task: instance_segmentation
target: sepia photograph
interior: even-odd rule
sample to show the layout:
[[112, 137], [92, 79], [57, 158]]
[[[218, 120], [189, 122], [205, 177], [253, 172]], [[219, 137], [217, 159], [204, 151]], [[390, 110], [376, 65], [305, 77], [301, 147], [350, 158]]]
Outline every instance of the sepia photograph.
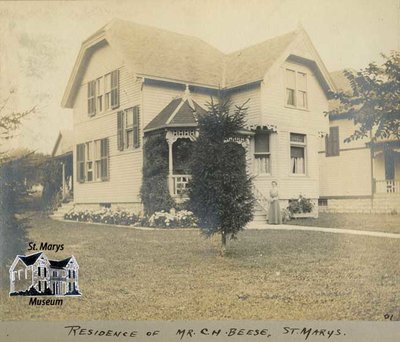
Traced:
[[[1, 1], [0, 6], [0, 247], [1, 287], [0, 322], [88, 321], [346, 321], [379, 322], [400, 321], [400, 4], [398, 0], [367, 1], [189, 0], [112, 1]], [[345, 339], [344, 329], [292, 328], [287, 324], [275, 341]], [[276, 337], [261, 329], [231, 330], [224, 334], [234, 341], [264, 341]], [[60, 331], [66, 336], [103, 335], [101, 331], [70, 324]], [[170, 341], [195, 340], [195, 332], [179, 329]], [[204, 327], [197, 335], [213, 335]], [[128, 331], [113, 331], [115, 339]]]

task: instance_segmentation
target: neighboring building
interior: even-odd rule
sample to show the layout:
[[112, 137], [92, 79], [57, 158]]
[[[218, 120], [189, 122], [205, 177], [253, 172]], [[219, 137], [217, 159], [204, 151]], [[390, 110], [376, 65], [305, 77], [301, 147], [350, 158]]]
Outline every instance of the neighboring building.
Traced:
[[79, 294], [78, 277], [78, 273], [79, 267], [74, 256], [59, 261], [55, 260], [49, 260], [43, 252], [40, 252], [26, 256], [17, 255], [9, 270], [10, 276], [10, 294], [28, 291], [32, 288], [42, 294], [48, 294], [50, 289], [51, 295]]
[[54, 158], [60, 161], [62, 170], [62, 184], [61, 193], [62, 201], [65, 202], [71, 200], [73, 197], [73, 149], [74, 145], [73, 132], [65, 130], [60, 131], [51, 155]]
[[316, 202], [319, 197], [319, 179], [318, 152], [323, 146], [329, 123], [324, 113], [328, 108], [328, 93], [335, 90], [329, 74], [305, 31], [300, 29], [230, 54], [225, 54], [197, 38], [119, 20], [114, 20], [84, 41], [65, 91], [62, 103], [63, 107], [73, 109], [74, 147], [73, 151], [74, 173], [74, 205], [128, 207], [140, 211], [142, 207], [139, 195], [142, 179], [143, 143], [146, 136], [156, 131], [164, 133], [169, 145], [169, 183], [171, 195], [178, 199], [183, 196], [190, 174], [177, 156], [181, 139], [195, 140], [197, 132], [196, 115], [205, 111], [207, 102], [221, 89], [229, 94], [234, 104], [241, 104], [248, 100], [248, 132], [238, 139], [246, 148], [249, 156], [249, 169], [255, 177], [255, 193], [262, 210], [269, 193], [271, 181], [278, 181], [281, 201], [285, 202], [302, 194]]
[[[320, 176], [320, 210], [335, 212], [391, 212], [400, 211], [400, 141], [396, 139], [387, 139], [372, 143], [370, 138], [360, 139], [347, 143], [343, 142], [355, 131], [356, 127], [351, 119], [344, 115], [331, 115], [329, 119], [330, 125], [329, 134], [326, 138], [325, 148], [319, 152]], [[342, 71], [330, 73], [338, 90], [351, 93], [351, 86]], [[339, 105], [337, 101], [331, 101], [329, 109], [334, 109]]]

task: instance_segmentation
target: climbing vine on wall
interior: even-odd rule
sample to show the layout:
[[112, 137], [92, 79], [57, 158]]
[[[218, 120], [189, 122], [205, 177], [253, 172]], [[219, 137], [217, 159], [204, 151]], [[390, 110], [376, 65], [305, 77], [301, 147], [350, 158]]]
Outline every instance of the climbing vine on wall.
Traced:
[[146, 216], [152, 215], [154, 212], [164, 210], [168, 211], [176, 205], [168, 190], [168, 144], [164, 134], [154, 134], [145, 137], [144, 148], [143, 179], [140, 193], [144, 208], [144, 212]]

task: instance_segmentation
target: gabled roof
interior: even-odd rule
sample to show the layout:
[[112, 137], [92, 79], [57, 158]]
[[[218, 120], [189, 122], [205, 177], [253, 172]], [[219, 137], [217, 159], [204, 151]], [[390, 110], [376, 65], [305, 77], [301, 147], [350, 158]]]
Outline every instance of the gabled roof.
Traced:
[[275, 62], [284, 52], [287, 48], [296, 38], [298, 34], [298, 31], [295, 31], [267, 40], [263, 42], [229, 54], [225, 58], [225, 83], [230, 87], [247, 84], [251, 82], [262, 80], [266, 73]]
[[144, 132], [148, 132], [164, 128], [185, 127], [197, 127], [197, 116], [206, 114], [207, 112], [199, 105], [196, 102], [185, 96], [181, 98], [173, 99], [152, 121], [144, 128]]
[[52, 157], [62, 156], [73, 152], [73, 131], [69, 130], [61, 130], [58, 136], [54, 147], [52, 153]]
[[69, 257], [67, 258], [59, 261], [55, 260], [49, 260], [50, 266], [52, 268], [61, 269], [65, 268], [68, 264], [72, 257]]
[[27, 256], [23, 256], [19, 255], [17, 257], [24, 262], [25, 265], [28, 266], [33, 265], [39, 258], [43, 253], [42, 252], [38, 252]]
[[180, 83], [200, 86], [217, 89], [222, 88], [230, 88], [255, 82], [261, 81], [272, 66], [283, 57], [288, 48], [298, 39], [305, 37], [308, 45], [312, 49], [316, 59], [315, 66], [319, 69], [325, 90], [333, 85], [327, 72], [320, 58], [304, 30], [300, 28], [295, 31], [270, 39], [250, 47], [228, 54], [224, 54], [209, 44], [196, 37], [185, 35], [122, 20], [114, 19], [83, 42], [64, 94], [62, 105], [71, 108], [86, 66], [90, 59], [91, 55], [97, 48], [108, 44], [123, 60], [132, 73], [140, 77], [165, 80]]

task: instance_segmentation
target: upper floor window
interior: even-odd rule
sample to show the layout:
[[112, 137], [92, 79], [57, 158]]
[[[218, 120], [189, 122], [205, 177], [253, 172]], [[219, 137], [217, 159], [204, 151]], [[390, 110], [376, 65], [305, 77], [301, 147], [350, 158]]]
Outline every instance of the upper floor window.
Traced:
[[294, 71], [296, 70], [286, 69], [286, 105], [294, 107], [306, 109], [308, 107], [307, 92], [307, 77], [306, 73]]
[[119, 71], [118, 69], [107, 74], [92, 81], [88, 82], [88, 115], [92, 116], [105, 110], [114, 109], [119, 107], [120, 94], [119, 83]]
[[136, 148], [140, 147], [140, 110], [139, 106], [136, 106], [117, 113], [117, 137], [118, 149], [120, 150]]
[[90, 182], [96, 180], [108, 180], [109, 176], [109, 155], [108, 138], [105, 138], [77, 145], [76, 149], [77, 153], [77, 181], [81, 183], [86, 181]]
[[306, 174], [306, 137], [304, 134], [290, 133], [290, 154], [291, 162], [290, 166], [291, 174]]
[[256, 132], [254, 139], [255, 144], [254, 157], [255, 162], [254, 169], [255, 174], [270, 174], [270, 134], [267, 132]]
[[96, 108], [98, 113], [102, 112], [103, 110], [103, 94], [104, 90], [103, 77], [101, 77], [96, 80]]
[[325, 145], [326, 155], [327, 157], [334, 156], [339, 156], [340, 152], [339, 143], [340, 145], [339, 138], [339, 128], [340, 127], [336, 126], [334, 127], [330, 127], [329, 135], [325, 136]]

